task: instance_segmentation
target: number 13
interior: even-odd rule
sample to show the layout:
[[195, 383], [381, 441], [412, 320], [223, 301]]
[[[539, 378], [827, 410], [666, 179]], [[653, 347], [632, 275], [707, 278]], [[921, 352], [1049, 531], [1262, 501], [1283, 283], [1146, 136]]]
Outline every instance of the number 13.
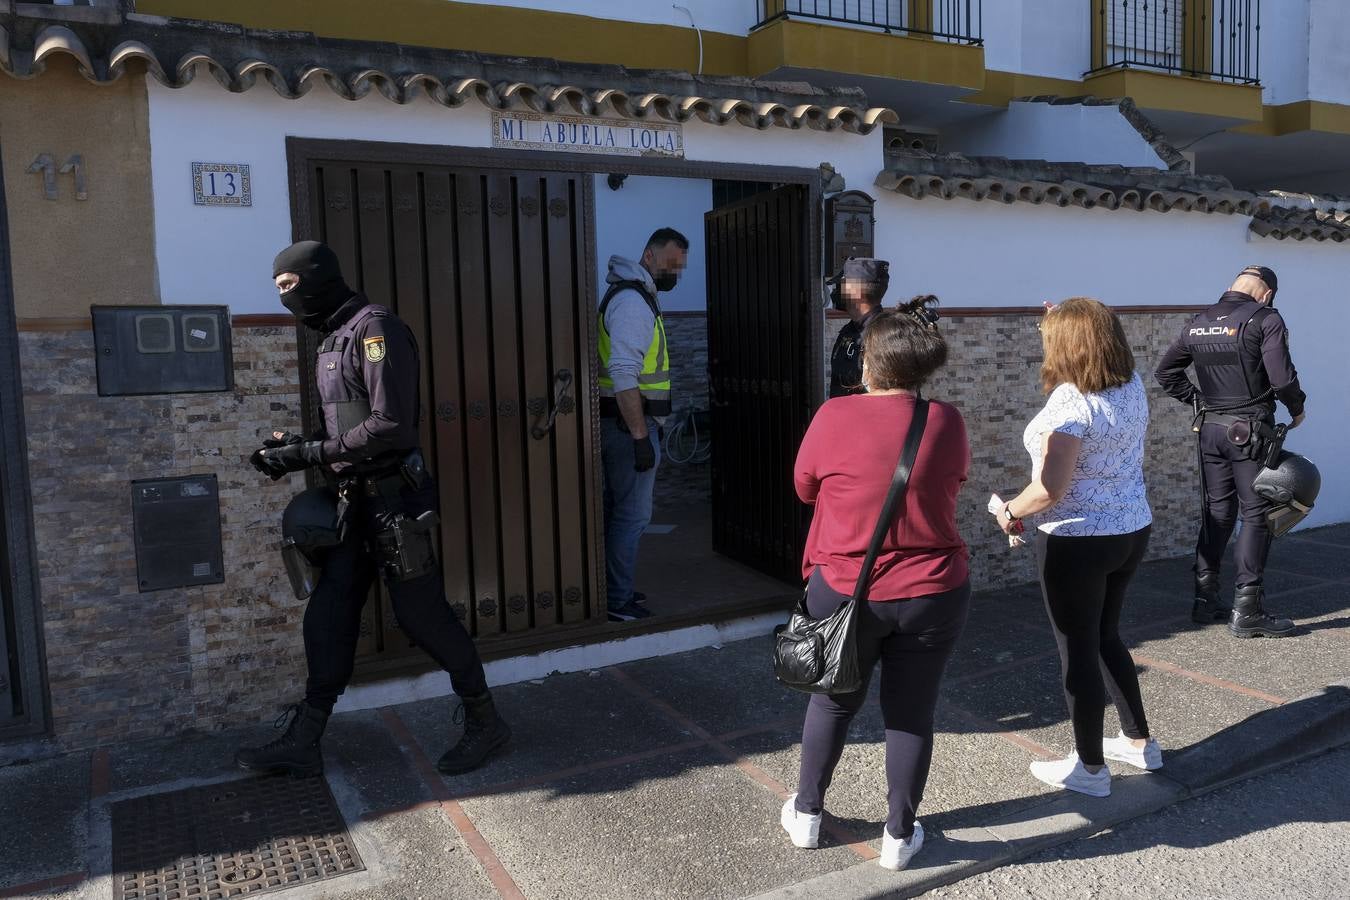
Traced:
[[[227, 189], [223, 196], [231, 197], [235, 196], [237, 192], [234, 173], [222, 173], [222, 180]], [[221, 196], [222, 192], [217, 188], [216, 173], [207, 173], [210, 180], [210, 193], [214, 196]]]

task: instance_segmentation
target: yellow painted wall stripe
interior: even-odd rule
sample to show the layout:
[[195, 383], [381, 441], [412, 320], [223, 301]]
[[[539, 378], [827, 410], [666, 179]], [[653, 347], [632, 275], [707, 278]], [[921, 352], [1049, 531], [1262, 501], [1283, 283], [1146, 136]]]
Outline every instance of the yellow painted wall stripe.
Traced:
[[[308, 31], [326, 37], [387, 42], [515, 56], [565, 59], [575, 62], [618, 64], [636, 68], [697, 71], [699, 38], [691, 28], [628, 22], [531, 9], [439, 0], [258, 0], [233, 0], [225, 5], [216, 0], [138, 0], [137, 9], [140, 13], [229, 22], [257, 29]], [[705, 74], [746, 75], [746, 37], [703, 31]]]
[[946, 85], [978, 91], [985, 85], [984, 50], [980, 47], [804, 21], [779, 20], [750, 34], [748, 58], [751, 76], [760, 76], [784, 66]]

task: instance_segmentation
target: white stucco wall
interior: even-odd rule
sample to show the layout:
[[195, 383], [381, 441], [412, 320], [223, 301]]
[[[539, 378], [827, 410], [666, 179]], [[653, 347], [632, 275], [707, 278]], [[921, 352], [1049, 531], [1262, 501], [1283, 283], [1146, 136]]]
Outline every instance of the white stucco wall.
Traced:
[[943, 133], [945, 149], [969, 155], [1007, 156], [1013, 158], [1167, 168], [1152, 147], [1129, 123], [1115, 106], [1054, 105], [1036, 102], [1013, 102], [1007, 109], [947, 128]]
[[1309, 4], [1304, 0], [1286, 0], [1280, 7], [1279, 14], [1273, 15], [1263, 8], [1261, 26], [1261, 43], [1260, 72], [1263, 88], [1263, 103], [1277, 105], [1308, 99], [1309, 75]]
[[672, 227], [684, 234], [690, 242], [686, 271], [675, 290], [661, 296], [661, 307], [667, 311], [700, 311], [706, 309], [705, 248], [703, 216], [712, 207], [712, 182], [705, 179], [694, 179], [629, 176], [618, 191], [610, 190], [605, 175], [595, 177], [595, 223], [597, 266], [603, 279], [609, 258], [615, 254], [634, 260], [639, 258], [650, 233], [660, 227]]
[[986, 66], [989, 70], [1013, 72], [1077, 80], [1089, 69], [1091, 25], [1090, 7], [1087, 0], [986, 0], [983, 4], [983, 26]]
[[[234, 314], [284, 312], [271, 281], [271, 259], [292, 241], [285, 139], [289, 135], [319, 138], [485, 146], [490, 144], [490, 115], [486, 108], [473, 102], [452, 113], [429, 102], [402, 108], [375, 94], [358, 101], [345, 101], [320, 86], [298, 101], [284, 101], [268, 88], [237, 95], [227, 94], [207, 78], [179, 90], [167, 89], [149, 79], [152, 180], [161, 295], [163, 303], [228, 304]], [[253, 205], [244, 209], [194, 206], [190, 166], [193, 161], [250, 164]]]
[[[676, 25], [689, 28], [689, 18], [684, 12], [674, 8], [668, 0], [557, 0], [466, 0], [466, 2], [481, 2], [486, 5], [526, 8], [583, 15], [597, 18], [654, 24]], [[686, 7], [693, 15], [695, 24], [702, 30], [744, 35], [759, 21], [759, 0], [679, 0], [678, 5]]]
[[[892, 260], [892, 296], [933, 291], [948, 306], [1026, 306], [1086, 293], [1113, 304], [1202, 304], [1216, 299], [1242, 265], [1260, 262], [1281, 274], [1280, 308], [1292, 326], [1294, 355], [1310, 397], [1308, 421], [1290, 445], [1322, 463], [1326, 472], [1350, 436], [1350, 405], [1344, 397], [1341, 335], [1350, 332], [1350, 307], [1340, 301], [1350, 268], [1350, 250], [1340, 245], [1249, 238], [1245, 216], [1093, 210], [958, 200], [913, 200], [872, 187], [882, 159], [880, 131], [868, 136], [691, 123], [684, 130], [688, 159], [811, 168], [829, 160], [854, 187], [876, 195], [878, 254]], [[286, 135], [482, 147], [489, 143], [489, 114], [475, 103], [452, 111], [424, 101], [400, 107], [377, 96], [348, 103], [319, 88], [299, 101], [285, 101], [266, 88], [230, 95], [205, 78], [179, 92], [150, 84], [150, 122], [159, 279], [165, 303], [226, 303], [237, 313], [282, 311], [270, 282], [271, 259], [291, 238], [285, 147]], [[644, 207], [644, 191], [664, 205], [679, 196], [679, 216], [702, 218], [698, 206], [711, 203], [707, 181], [631, 180], [620, 193], [598, 184], [596, 193], [607, 241], [628, 242], [616, 233], [626, 203]], [[194, 160], [251, 164], [255, 205], [246, 209], [212, 209], [192, 205], [189, 164]], [[1327, 477], [1314, 523], [1350, 520], [1350, 480]], [[655, 213], [664, 218], [674, 210], [663, 205], [656, 213], [644, 208], [631, 232], [645, 238]]]
[[[1310, 0], [1308, 40], [1308, 98], [1333, 103], [1350, 104], [1350, 4], [1340, 0]], [[1263, 67], [1267, 55], [1263, 52]]]
[[[200, 79], [177, 91], [149, 82], [152, 170], [159, 279], [164, 303], [227, 303], [235, 314], [283, 312], [271, 283], [271, 260], [291, 239], [288, 177], [285, 150], [287, 136], [475, 147], [490, 147], [490, 114], [475, 102], [452, 111], [424, 99], [401, 107], [373, 94], [359, 101], [345, 101], [320, 86], [299, 100], [284, 100], [265, 87], [237, 95], [223, 92], [211, 79]], [[882, 156], [880, 131], [869, 136], [776, 129], [761, 132], [738, 125], [718, 127], [695, 122], [684, 128], [687, 159], [815, 168], [825, 159], [849, 173], [850, 183], [866, 188], [879, 169]], [[628, 204], [633, 197], [654, 204], [641, 213], [643, 239], [653, 216], [674, 211], [691, 239], [702, 234], [702, 214], [711, 204], [711, 184], [692, 189], [656, 178], [645, 185], [632, 178], [619, 193], [609, 191], [602, 181], [596, 190], [597, 205]], [[251, 167], [253, 206], [248, 208], [212, 208], [193, 205], [190, 168], [192, 161], [246, 163]], [[686, 280], [681, 308], [702, 308], [700, 278]], [[602, 238], [625, 253], [638, 252], [625, 240]]]
[[[1289, 447], [1321, 464], [1325, 480], [1313, 524], [1350, 520], [1350, 479], [1336, 478], [1331, 466], [1350, 437], [1350, 404], [1345, 395], [1342, 335], [1350, 332], [1350, 307], [1339, 301], [1350, 267], [1350, 247], [1326, 243], [1283, 241], [1250, 237], [1245, 216], [1118, 211], [933, 199], [916, 200], [888, 193], [876, 203], [878, 254], [892, 261], [891, 296], [898, 300], [918, 293], [936, 293], [945, 306], [1033, 306], [1085, 294], [1113, 305], [1203, 304], [1215, 301], [1243, 266], [1256, 263], [1272, 266], [1280, 276], [1279, 308], [1291, 330], [1291, 349], [1309, 400], [1307, 422], [1290, 438]], [[1036, 356], [1035, 335], [1028, 330], [1028, 356]]]

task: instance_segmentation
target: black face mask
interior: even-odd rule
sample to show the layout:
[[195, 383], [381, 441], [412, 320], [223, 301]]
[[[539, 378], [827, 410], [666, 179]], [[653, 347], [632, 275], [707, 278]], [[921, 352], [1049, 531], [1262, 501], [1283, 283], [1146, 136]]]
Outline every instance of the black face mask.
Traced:
[[352, 296], [353, 292], [343, 280], [336, 254], [325, 244], [314, 241], [304, 241], [295, 244], [278, 254], [274, 262], [274, 278], [284, 273], [292, 273], [299, 277], [299, 282], [291, 289], [281, 294], [281, 303], [308, 327], [317, 329]]
[[679, 278], [678, 274], [671, 272], [662, 272], [653, 275], [653, 282], [657, 292], [670, 292], [677, 286]]

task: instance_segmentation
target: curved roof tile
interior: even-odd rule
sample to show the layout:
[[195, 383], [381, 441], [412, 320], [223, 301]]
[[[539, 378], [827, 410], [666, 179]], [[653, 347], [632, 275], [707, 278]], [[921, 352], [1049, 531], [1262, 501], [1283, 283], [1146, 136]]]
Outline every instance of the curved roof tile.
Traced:
[[1273, 208], [1254, 217], [1249, 229], [1260, 236], [1281, 239], [1328, 241], [1343, 243], [1350, 238], [1350, 210], [1305, 208]]
[[1067, 207], [1169, 211], [1176, 210], [1249, 215], [1275, 206], [1275, 198], [1237, 190], [1226, 179], [1216, 176], [1194, 176], [1160, 169], [1011, 159], [996, 157], [966, 157], [959, 154], [933, 154], [920, 151], [901, 151], [888, 156], [889, 166], [877, 176], [876, 186], [916, 198], [930, 196], [1053, 205]]
[[735, 123], [761, 130], [774, 127], [867, 134], [881, 124], [899, 121], [893, 110], [867, 106], [861, 90], [823, 89], [809, 85], [631, 70], [620, 66], [574, 65], [551, 60], [496, 57], [468, 52], [318, 38], [308, 33], [252, 31], [229, 25], [128, 14], [116, 23], [52, 22], [40, 16], [14, 16], [14, 31], [0, 28], [0, 70], [21, 80], [41, 75], [48, 60], [60, 54], [72, 58], [85, 78], [99, 84], [118, 80], [134, 65], [143, 64], [149, 77], [169, 88], [183, 88], [204, 71], [229, 92], [243, 93], [263, 82], [284, 99], [298, 99], [320, 82], [344, 99], [357, 100], [375, 92], [395, 103], [407, 104], [422, 96], [451, 109], [473, 100], [492, 109], [688, 122], [693, 119], [720, 126]]

